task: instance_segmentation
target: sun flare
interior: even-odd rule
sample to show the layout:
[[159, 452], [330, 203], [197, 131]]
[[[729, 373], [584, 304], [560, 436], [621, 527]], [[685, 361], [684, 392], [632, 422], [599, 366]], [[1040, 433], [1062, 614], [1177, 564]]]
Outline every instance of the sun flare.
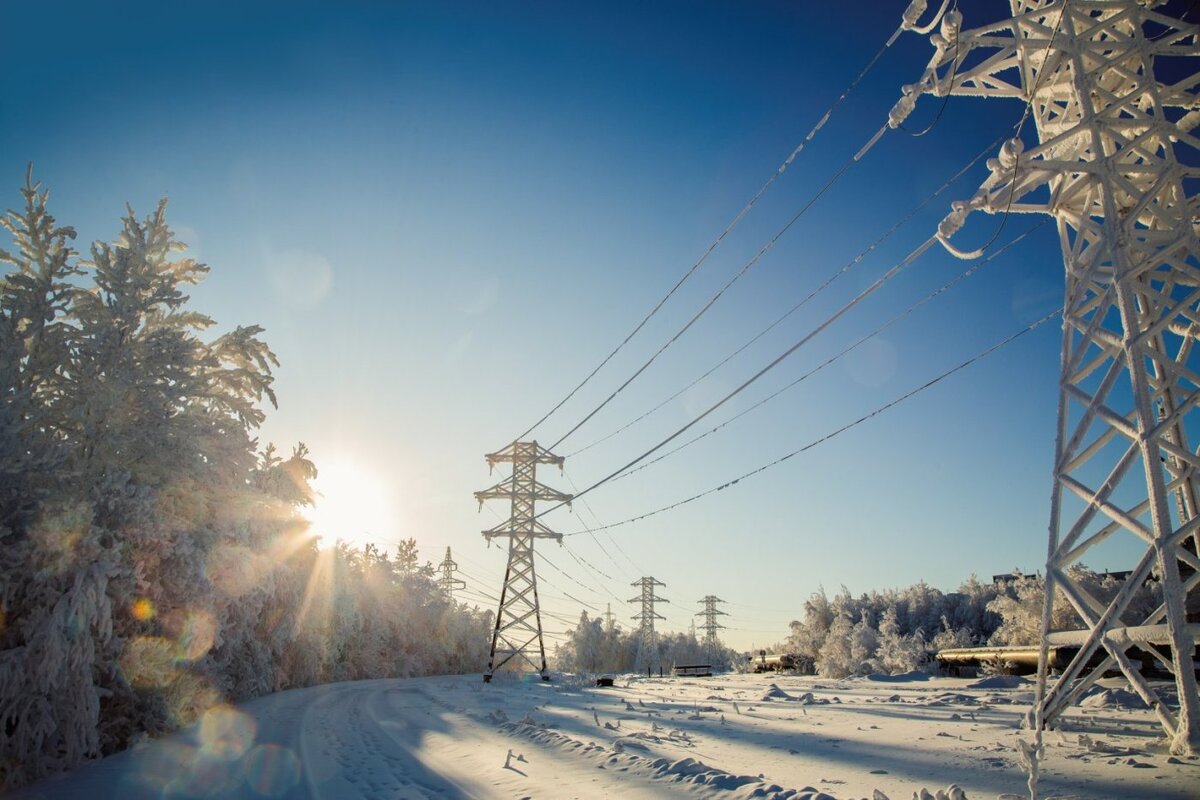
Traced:
[[317, 495], [315, 505], [307, 510], [306, 514], [312, 525], [310, 532], [321, 539], [323, 545], [332, 545], [338, 538], [356, 546], [372, 542], [386, 547], [397, 539], [396, 530], [398, 515], [395, 502], [379, 472], [362, 462], [349, 459], [333, 459], [320, 465], [318, 477], [312, 483]]

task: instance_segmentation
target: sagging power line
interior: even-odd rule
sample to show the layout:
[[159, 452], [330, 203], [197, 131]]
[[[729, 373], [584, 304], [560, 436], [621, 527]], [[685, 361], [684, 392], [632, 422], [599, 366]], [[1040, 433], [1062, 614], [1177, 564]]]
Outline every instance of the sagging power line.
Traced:
[[[520, 441], [530, 434], [565, 404], [623, 349], [679, 289], [705, 263], [709, 257], [750, 212], [770, 187], [791, 165], [829, 120], [835, 111], [865, 77], [904, 31], [927, 32], [932, 27], [919, 25], [919, 19], [926, 9], [928, 0], [913, 0], [902, 15], [901, 23], [860, 72], [839, 95], [808, 133], [721, 232], [700, 257], [607, 356], [572, 389], [536, 422], [515, 438]], [[883, 134], [882, 128], [852, 160], [858, 160]], [[944, 0], [937, 18], [945, 11], [948, 0]]]

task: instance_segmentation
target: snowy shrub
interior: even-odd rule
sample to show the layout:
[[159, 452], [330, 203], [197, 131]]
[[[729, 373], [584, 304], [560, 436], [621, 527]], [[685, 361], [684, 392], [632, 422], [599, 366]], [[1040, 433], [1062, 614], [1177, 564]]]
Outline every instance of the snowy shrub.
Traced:
[[877, 664], [881, 672], [888, 674], [901, 674], [916, 670], [925, 661], [926, 649], [924, 637], [920, 630], [906, 635], [901, 632], [896, 608], [892, 605], [885, 613], [880, 623], [879, 644], [876, 657]]
[[854, 627], [848, 613], [842, 612], [834, 619], [816, 659], [816, 669], [818, 674], [824, 677], [839, 678], [854, 674], [858, 666], [854, 661], [850, 643], [850, 638]]
[[[1022, 576], [1008, 586], [1006, 592], [999, 595], [988, 605], [988, 609], [1002, 618], [1002, 622], [988, 642], [994, 645], [1031, 645], [1039, 642], [1045, 595], [1045, 582], [1041, 576]], [[1096, 573], [1081, 565], [1074, 565], [1069, 568], [1073, 579], [1084, 591], [1103, 604], [1110, 602], [1124, 584], [1109, 575]], [[1139, 588], [1125, 614], [1126, 619], [1144, 619], [1161, 600], [1161, 588], [1157, 581], [1152, 580]], [[1055, 595], [1051, 619], [1051, 631], [1075, 630], [1083, 627], [1082, 620], [1060, 589]]]

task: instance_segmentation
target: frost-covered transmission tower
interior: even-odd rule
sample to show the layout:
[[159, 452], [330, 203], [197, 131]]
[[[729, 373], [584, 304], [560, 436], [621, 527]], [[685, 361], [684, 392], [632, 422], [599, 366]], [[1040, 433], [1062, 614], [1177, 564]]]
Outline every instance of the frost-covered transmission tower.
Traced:
[[[936, 52], [920, 82], [908, 88], [890, 116], [893, 128], [902, 123], [921, 93], [1010, 98], [1024, 102], [1037, 131], [1036, 145], [1014, 138], [988, 163], [991, 173], [970, 201], [955, 204], [937, 236], [956, 256], [971, 257], [948, 243], [970, 212], [1051, 214], [1057, 225], [1065, 271], [1062, 352], [1041, 665], [1033, 724], [1047, 727], [1106, 671], [1118, 667], [1159, 718], [1175, 753], [1200, 753], [1200, 709], [1194, 660], [1200, 567], [1196, 433], [1200, 401], [1200, 360], [1195, 343], [1200, 332], [1200, 209], [1195, 192], [1200, 175], [1200, 100], [1197, 95], [1198, 28], [1154, 10], [1160, 3], [1129, 0], [1011, 0], [1011, 18], [973, 30], [961, 30], [962, 15], [951, 9], [931, 39]], [[1072, 569], [1088, 553], [1097, 558], [1129, 557], [1131, 574], [1112, 599], [1101, 599]], [[1050, 631], [1049, 609], [1057, 588], [1084, 621], [1084, 631]], [[1079, 646], [1078, 652], [1052, 687], [1046, 679], [1048, 643]], [[1154, 689], [1138, 671], [1140, 662], [1156, 664], [1175, 675], [1177, 702]], [[1148, 611], [1133, 600], [1152, 575], [1162, 583], [1162, 602]]]
[[440, 564], [441, 576], [439, 580], [439, 585], [448, 601], [453, 602], [455, 590], [465, 588], [465, 582], [454, 577], [457, 570], [457, 563], [452, 560], [451, 553], [451, 548], [447, 546], [445, 558]]
[[640, 603], [641, 607], [639, 612], [630, 618], [640, 621], [639, 636], [639, 652], [647, 655], [658, 651], [654, 625], [656, 619], [666, 620], [664, 616], [657, 614], [654, 609], [654, 603], [659, 602], [663, 603], [670, 602], [655, 595], [655, 586], [666, 586], [652, 577], [644, 577], [630, 585], [642, 588], [639, 596], [629, 600], [628, 603]]
[[713, 595], [708, 595], [699, 601], [704, 607], [702, 611], [695, 615], [704, 617], [703, 627], [705, 631], [705, 645], [714, 646], [718, 643], [717, 631], [725, 627], [716, 621], [717, 616], [727, 616], [727, 613], [719, 610], [716, 604], [726, 602]]
[[509, 519], [482, 533], [489, 542], [496, 536], [506, 536], [509, 541], [508, 560], [484, 680], [489, 683], [494, 673], [514, 658], [522, 660], [539, 672], [543, 680], [549, 680], [541, 623], [534, 560], [534, 540], [540, 538], [552, 538], [561, 542], [561, 535], [550, 530], [536, 518], [535, 501], [571, 502], [572, 496], [543, 485], [536, 480], [537, 464], [552, 464], [562, 469], [564, 459], [551, 453], [534, 442], [515, 442], [502, 450], [484, 456], [491, 470], [499, 463], [512, 463], [512, 476], [488, 489], [474, 493], [481, 507], [486, 499], [508, 499], [512, 510]]

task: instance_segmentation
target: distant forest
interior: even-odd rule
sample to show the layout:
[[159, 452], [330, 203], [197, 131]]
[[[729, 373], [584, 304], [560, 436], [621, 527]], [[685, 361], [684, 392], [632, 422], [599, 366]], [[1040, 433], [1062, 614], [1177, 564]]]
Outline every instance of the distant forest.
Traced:
[[[988, 645], [1031, 645], [1039, 642], [1044, 600], [1044, 580], [1039, 576], [1014, 575], [1012, 580], [985, 584], [971, 577], [954, 592], [944, 593], [921, 582], [904, 589], [872, 592], [855, 597], [844, 587], [831, 599], [822, 588], [802, 604], [803, 617], [792, 622], [789, 636], [771, 647], [771, 652], [795, 654], [802, 668], [830, 678], [878, 673], [899, 674], [922, 668], [939, 649]], [[647, 666], [705, 663], [721, 668], [745, 667], [746, 658], [720, 645], [706, 647], [693, 636], [669, 633], [660, 637], [658, 652], [647, 652], [636, 629], [627, 631], [611, 624], [604, 626], [584, 613], [578, 626], [568, 632], [567, 642], [557, 650], [557, 666], [567, 671], [606, 672], [644, 671]], [[1070, 571], [1091, 595], [1107, 603], [1123, 585], [1119, 579], [1077, 566]], [[1127, 614], [1144, 619], [1161, 600], [1160, 586], [1152, 580], [1139, 589]], [[1054, 631], [1082, 628], [1082, 621], [1061, 593], [1056, 596], [1051, 625]]]

